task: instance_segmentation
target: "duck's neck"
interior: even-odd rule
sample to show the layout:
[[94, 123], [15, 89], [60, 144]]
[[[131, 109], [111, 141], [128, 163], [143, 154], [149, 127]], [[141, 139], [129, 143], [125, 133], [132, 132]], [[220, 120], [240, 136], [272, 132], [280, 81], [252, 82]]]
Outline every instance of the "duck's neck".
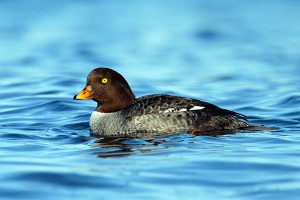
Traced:
[[135, 98], [130, 100], [126, 99], [123, 103], [121, 98], [114, 101], [108, 102], [101, 102], [103, 103], [97, 102], [98, 104], [96, 108], [97, 113], [98, 112], [107, 113], [116, 112], [124, 109], [135, 103], [137, 100]]
[[115, 112], [122, 110], [128, 107], [137, 101], [134, 95], [130, 89], [127, 89], [127, 91], [118, 92], [110, 91], [110, 94], [108, 95], [102, 94], [106, 96], [105, 97], [98, 101], [96, 99], [96, 101], [98, 104], [96, 110], [98, 112], [108, 113]]

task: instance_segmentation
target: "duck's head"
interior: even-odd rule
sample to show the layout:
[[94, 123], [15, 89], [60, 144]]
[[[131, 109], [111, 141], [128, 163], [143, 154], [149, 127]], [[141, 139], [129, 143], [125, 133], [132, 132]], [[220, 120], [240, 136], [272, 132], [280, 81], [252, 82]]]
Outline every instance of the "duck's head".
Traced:
[[107, 68], [96, 68], [90, 72], [87, 78], [86, 85], [84, 89], [74, 96], [73, 100], [82, 100], [91, 99], [97, 102], [98, 104], [96, 111], [109, 113], [110, 112], [115, 112], [123, 109], [127, 107], [136, 101], [135, 97], [129, 85], [123, 76], [117, 72], [111, 69]]

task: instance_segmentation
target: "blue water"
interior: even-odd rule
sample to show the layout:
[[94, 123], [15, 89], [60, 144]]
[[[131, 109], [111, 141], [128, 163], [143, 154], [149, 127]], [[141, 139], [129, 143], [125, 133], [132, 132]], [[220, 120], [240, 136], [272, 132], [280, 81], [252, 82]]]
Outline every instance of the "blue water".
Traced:
[[[300, 194], [300, 52], [299, 0], [249, 1], [213, 1], [197, 0], [175, 1], [170, 0], [136, 1], [132, 0], [98, 1], [56, 1], [48, 0], [40, 1], [2, 0], [0, 4], [0, 99], [0, 199], [73, 199], [208, 199], [298, 199]], [[87, 74], [94, 68], [101, 66], [113, 68], [125, 76], [137, 96], [159, 93], [187, 96], [207, 101], [247, 115], [251, 123], [279, 128], [275, 131], [244, 132], [216, 137], [196, 136], [183, 133], [156, 138], [108, 141], [90, 136], [88, 122], [90, 114], [96, 106], [92, 101], [73, 101], [72, 97], [84, 87]]]

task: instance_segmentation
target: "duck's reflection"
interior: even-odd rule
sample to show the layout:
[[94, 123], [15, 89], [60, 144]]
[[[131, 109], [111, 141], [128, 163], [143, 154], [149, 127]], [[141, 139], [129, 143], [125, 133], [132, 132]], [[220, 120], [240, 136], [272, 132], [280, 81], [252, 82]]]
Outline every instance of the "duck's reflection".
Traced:
[[158, 152], [164, 151], [162, 150], [171, 146], [167, 146], [159, 147], [157, 146], [166, 142], [166, 140], [164, 139], [150, 138], [139, 139], [131, 138], [101, 138], [96, 140], [92, 147], [100, 151], [96, 151], [92, 153], [95, 154], [100, 158], [122, 157], [130, 156], [138, 154], [144, 154]]
[[226, 131], [228, 132], [222, 131], [224, 132], [204, 132], [191, 134], [183, 133], [175, 134], [164, 136], [150, 135], [152, 136], [136, 138], [132, 137], [116, 138], [117, 137], [109, 138], [98, 138], [92, 146], [96, 151], [92, 153], [95, 154], [100, 158], [119, 157], [133, 156], [131, 155], [143, 154], [158, 153], [162, 152], [167, 149], [182, 145], [185, 146], [192, 143], [195, 143], [195, 137], [200, 136], [207, 136], [216, 138], [225, 134], [232, 134], [236, 132], [230, 131]]

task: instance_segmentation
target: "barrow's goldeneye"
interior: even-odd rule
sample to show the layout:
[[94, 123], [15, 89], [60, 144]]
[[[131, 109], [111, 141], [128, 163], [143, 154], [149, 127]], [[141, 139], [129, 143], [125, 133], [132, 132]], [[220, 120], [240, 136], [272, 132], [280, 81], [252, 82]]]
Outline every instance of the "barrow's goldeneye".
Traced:
[[135, 137], [151, 135], [152, 134], [159, 135], [185, 132], [186, 133], [209, 135], [215, 135], [235, 131], [239, 129], [256, 130], [271, 130], [267, 127], [250, 125], [247, 121], [246, 116], [232, 111], [220, 108], [212, 104], [195, 99], [161, 94], [150, 95], [136, 98], [127, 82], [123, 76], [114, 70], [107, 68], [96, 68], [90, 72], [87, 78], [86, 86], [81, 92], [74, 96], [75, 100], [91, 99], [97, 102], [96, 110], [92, 114], [90, 120], [90, 127], [91, 131], [94, 135], [106, 137]]

